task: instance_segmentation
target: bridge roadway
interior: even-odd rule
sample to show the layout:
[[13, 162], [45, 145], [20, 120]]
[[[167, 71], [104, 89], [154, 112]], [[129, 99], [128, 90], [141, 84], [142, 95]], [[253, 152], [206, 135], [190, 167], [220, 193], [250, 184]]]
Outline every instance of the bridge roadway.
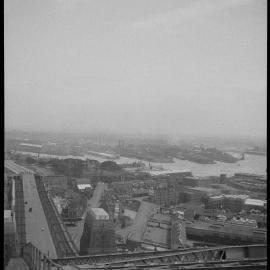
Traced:
[[5, 160], [4, 164], [5, 168], [13, 172], [13, 173], [18, 175], [22, 173], [31, 173], [35, 174], [34, 173], [33, 171], [22, 166], [18, 164], [11, 160]]
[[53, 204], [49, 199], [48, 195], [44, 187], [42, 190], [43, 183], [37, 180], [34, 174], [34, 172], [9, 160], [5, 161], [5, 168], [18, 175], [22, 178], [22, 189], [21, 193], [22, 199], [21, 204], [24, 204], [24, 211], [26, 243], [31, 243], [38, 248], [40, 252], [51, 258], [63, 257], [66, 254], [70, 254], [67, 256], [73, 256], [77, 255], [76, 251], [73, 247], [72, 242], [60, 221], [57, 215], [57, 211], [53, 211]]
[[[23, 181], [24, 199], [27, 203], [25, 206], [25, 214], [26, 234], [26, 238], [27, 242], [30, 242], [40, 249], [41, 252], [47, 255], [52, 258], [56, 258], [57, 255], [53, 241], [49, 228], [47, 221], [37, 189], [34, 175], [29, 173], [25, 173], [27, 174], [23, 174]], [[30, 208], [32, 208], [32, 212], [29, 211]]]
[[[57, 258], [56, 252], [48, 225], [42, 206], [35, 182], [34, 172], [22, 166], [21, 166], [10, 160], [5, 160], [5, 168], [11, 171], [15, 174], [22, 176], [23, 189], [23, 193], [25, 205], [25, 224], [26, 242], [30, 242], [34, 244], [41, 252], [48, 255], [52, 258]], [[28, 209], [32, 208], [31, 213]]]

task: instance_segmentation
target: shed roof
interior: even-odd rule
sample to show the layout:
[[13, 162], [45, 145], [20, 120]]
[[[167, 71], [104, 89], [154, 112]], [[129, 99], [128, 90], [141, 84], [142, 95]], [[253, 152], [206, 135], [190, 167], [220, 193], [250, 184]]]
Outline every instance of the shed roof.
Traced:
[[246, 199], [245, 204], [246, 205], [262, 206], [265, 206], [263, 205], [267, 202], [262, 200], [256, 199]]

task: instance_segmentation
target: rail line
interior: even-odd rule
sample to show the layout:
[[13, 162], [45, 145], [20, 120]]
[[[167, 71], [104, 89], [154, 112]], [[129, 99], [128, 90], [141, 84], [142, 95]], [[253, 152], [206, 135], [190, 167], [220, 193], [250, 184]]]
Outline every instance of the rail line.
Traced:
[[56, 252], [58, 257], [61, 258], [68, 256], [77, 256], [78, 254], [77, 250], [76, 250], [72, 241], [72, 240], [67, 237], [67, 233], [64, 229], [63, 224], [61, 227], [61, 222], [58, 217], [52, 204], [48, 197], [48, 195], [41, 178], [37, 176], [35, 176], [35, 178], [37, 189], [43, 209], [45, 214], [52, 237], [55, 246]]

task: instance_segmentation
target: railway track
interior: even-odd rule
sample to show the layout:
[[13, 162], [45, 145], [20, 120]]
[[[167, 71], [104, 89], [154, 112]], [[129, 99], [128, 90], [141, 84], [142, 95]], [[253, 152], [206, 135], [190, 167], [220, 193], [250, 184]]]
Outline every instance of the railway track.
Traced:
[[52, 237], [55, 247], [58, 258], [61, 258], [69, 256], [76, 256], [79, 254], [78, 253], [74, 246], [71, 239], [68, 238], [67, 235], [64, 230], [63, 226], [61, 226], [61, 222], [58, 218], [57, 214], [50, 200], [49, 200], [47, 192], [42, 181], [40, 177], [36, 176], [35, 179], [37, 188], [41, 203], [43, 208]]

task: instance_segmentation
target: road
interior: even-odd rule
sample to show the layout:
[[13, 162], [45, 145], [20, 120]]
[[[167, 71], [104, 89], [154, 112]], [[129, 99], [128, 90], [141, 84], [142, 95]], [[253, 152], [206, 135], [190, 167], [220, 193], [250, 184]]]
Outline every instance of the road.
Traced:
[[87, 202], [88, 208], [98, 208], [100, 205], [100, 200], [103, 193], [106, 187], [105, 183], [99, 182], [98, 183], [94, 191], [92, 198]]
[[125, 240], [130, 239], [134, 241], [138, 241], [139, 242], [143, 240], [142, 238], [145, 231], [147, 227], [147, 221], [153, 214], [157, 213], [158, 209], [160, 208], [158, 205], [144, 201], [142, 201], [137, 214], [135, 218], [134, 222], [132, 225], [117, 231], [115, 232], [119, 235]]
[[19, 258], [11, 258], [8, 264], [5, 269], [6, 270], [30, 270], [29, 268], [23, 259], [24, 258], [17, 257]]
[[[35, 246], [43, 253], [47, 255], [51, 258], [57, 258], [56, 252], [51, 235], [43, 209], [41, 203], [37, 189], [35, 181], [34, 175], [30, 173], [23, 173], [23, 181], [24, 199], [27, 204], [25, 204], [25, 214], [26, 234], [26, 238], [27, 242], [31, 242]], [[32, 212], [28, 212], [30, 207], [32, 208]]]
[[72, 226], [67, 227], [72, 239], [74, 242], [77, 248], [80, 249], [80, 240], [83, 233], [85, 219], [88, 209], [92, 208], [96, 208], [100, 206], [100, 200], [103, 193], [107, 185], [101, 182], [98, 182], [98, 183], [94, 191], [93, 195], [91, 199], [87, 201], [87, 207], [82, 217], [82, 220], [78, 222], [76, 227], [70, 227]]

